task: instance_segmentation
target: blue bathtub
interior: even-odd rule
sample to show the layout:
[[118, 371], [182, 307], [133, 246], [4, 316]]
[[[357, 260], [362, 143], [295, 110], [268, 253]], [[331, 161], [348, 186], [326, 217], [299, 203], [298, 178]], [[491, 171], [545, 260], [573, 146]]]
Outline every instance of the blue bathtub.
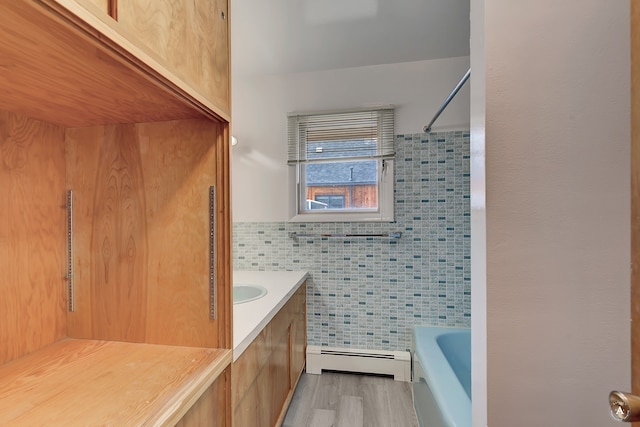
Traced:
[[412, 350], [413, 378], [413, 394], [414, 404], [420, 427], [471, 427], [471, 368], [470, 329], [438, 327], [415, 326], [413, 331]]

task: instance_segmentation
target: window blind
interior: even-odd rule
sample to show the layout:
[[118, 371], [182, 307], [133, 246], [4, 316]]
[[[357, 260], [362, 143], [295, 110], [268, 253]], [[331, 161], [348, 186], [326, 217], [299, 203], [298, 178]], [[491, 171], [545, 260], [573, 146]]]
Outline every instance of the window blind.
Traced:
[[340, 159], [393, 158], [395, 154], [394, 149], [394, 106], [386, 106], [367, 109], [351, 110], [317, 113], [288, 113], [288, 164], [294, 164], [311, 161], [330, 161]]

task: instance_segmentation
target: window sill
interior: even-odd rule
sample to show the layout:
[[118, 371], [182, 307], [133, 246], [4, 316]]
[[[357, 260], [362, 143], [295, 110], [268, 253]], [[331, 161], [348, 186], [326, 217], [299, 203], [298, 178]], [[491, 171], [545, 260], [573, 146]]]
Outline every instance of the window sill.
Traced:
[[289, 222], [326, 222], [324, 223], [333, 222], [385, 222], [389, 223], [394, 222], [393, 216], [386, 216], [379, 213], [368, 212], [366, 213], [328, 213], [318, 214], [310, 213], [298, 214], [289, 219]]

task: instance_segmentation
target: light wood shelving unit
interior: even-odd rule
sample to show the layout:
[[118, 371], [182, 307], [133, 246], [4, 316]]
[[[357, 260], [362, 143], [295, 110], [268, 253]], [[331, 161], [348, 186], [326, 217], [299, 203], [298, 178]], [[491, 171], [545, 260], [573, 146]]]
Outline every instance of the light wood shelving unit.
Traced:
[[[0, 0], [0, 259], [0, 425], [128, 425], [231, 426], [231, 262], [229, 176], [230, 83], [228, 1], [130, 0], [119, 5], [116, 0]], [[71, 247], [67, 194], [73, 190]], [[153, 15], [153, 23], [142, 20]]]
[[[230, 361], [230, 354], [224, 350], [104, 341], [66, 339], [0, 367], [0, 425], [11, 425], [174, 425], [190, 411], [202, 410], [193, 407], [202, 394], [211, 387], [220, 394], [223, 385], [216, 382]], [[202, 425], [211, 425], [215, 418]]]

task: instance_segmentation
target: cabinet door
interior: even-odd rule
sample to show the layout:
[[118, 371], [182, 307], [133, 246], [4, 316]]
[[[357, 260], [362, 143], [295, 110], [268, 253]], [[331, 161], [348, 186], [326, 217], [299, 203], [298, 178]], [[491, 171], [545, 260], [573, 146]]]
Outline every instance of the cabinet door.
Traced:
[[293, 302], [295, 305], [295, 312], [293, 321], [291, 325], [291, 352], [290, 357], [291, 361], [290, 376], [290, 380], [292, 387], [296, 384], [305, 364], [306, 348], [306, 283], [297, 291], [293, 298]]
[[288, 395], [291, 390], [290, 375], [290, 330], [288, 326], [284, 331], [280, 331], [272, 330], [272, 343], [273, 349], [269, 366], [271, 383], [270, 384], [271, 393], [268, 405], [270, 406], [270, 425], [275, 425], [283, 409]]
[[229, 114], [229, 76], [228, 5], [227, 0], [129, 0], [118, 2], [118, 20], [125, 30], [134, 36], [154, 54], [167, 64], [170, 69], [208, 99]]

